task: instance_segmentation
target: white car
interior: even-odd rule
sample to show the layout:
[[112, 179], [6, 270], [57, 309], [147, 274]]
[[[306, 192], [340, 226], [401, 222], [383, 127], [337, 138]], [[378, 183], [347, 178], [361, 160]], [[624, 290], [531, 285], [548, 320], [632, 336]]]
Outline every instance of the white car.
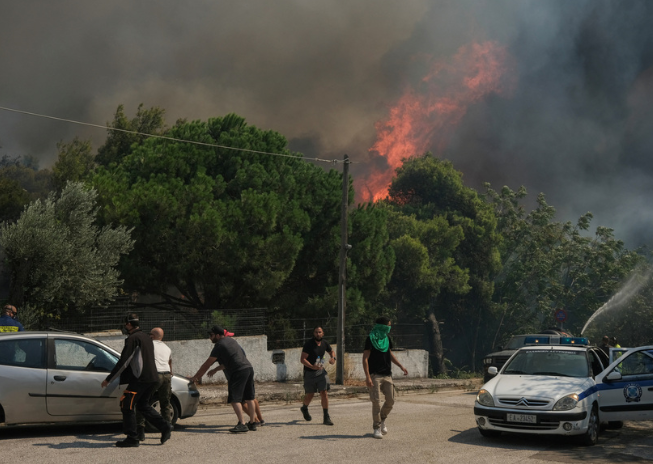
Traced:
[[[615, 426], [619, 426], [617, 421], [634, 420], [637, 415], [626, 411], [623, 393], [627, 389], [619, 371], [634, 353], [630, 351], [608, 366], [608, 356], [598, 348], [587, 346], [589, 340], [581, 338], [560, 337], [559, 345], [547, 345], [551, 341], [541, 337], [531, 340], [532, 346], [527, 346], [515, 352], [496, 376], [484, 385], [477, 395], [474, 412], [480, 433], [486, 437], [499, 435], [504, 432], [546, 435], [578, 435], [583, 444], [592, 445], [597, 442], [601, 423], [612, 421]], [[653, 406], [653, 398], [648, 405]], [[653, 397], [653, 392], [646, 392]], [[653, 369], [651, 382], [653, 386]]]
[[[73, 422], [77, 423], [90, 422], [121, 421], [122, 415], [119, 404], [125, 385], [120, 386], [117, 378], [104, 389], [101, 385], [120, 357], [119, 353], [94, 339], [73, 333], [53, 332], [22, 331], [0, 334], [0, 426]], [[195, 385], [185, 378], [175, 375], [172, 379], [172, 390], [173, 424], [179, 419], [192, 416], [196, 413], [201, 395]]]

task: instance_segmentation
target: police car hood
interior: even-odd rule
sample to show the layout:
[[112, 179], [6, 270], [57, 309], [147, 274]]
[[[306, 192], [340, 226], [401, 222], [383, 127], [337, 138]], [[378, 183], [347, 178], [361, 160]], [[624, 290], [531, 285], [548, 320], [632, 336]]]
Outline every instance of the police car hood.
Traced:
[[559, 376], [529, 375], [498, 375], [484, 386], [495, 398], [500, 397], [528, 397], [559, 398], [574, 393], [579, 394], [594, 385], [594, 383], [591, 378], [579, 378]]

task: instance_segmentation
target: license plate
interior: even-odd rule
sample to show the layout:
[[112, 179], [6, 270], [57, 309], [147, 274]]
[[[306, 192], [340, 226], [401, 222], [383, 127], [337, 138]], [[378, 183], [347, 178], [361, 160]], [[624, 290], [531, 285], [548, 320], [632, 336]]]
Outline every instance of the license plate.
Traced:
[[537, 423], [536, 416], [534, 415], [522, 414], [507, 414], [507, 421], [509, 422], [513, 422], [528, 423], [535, 424]]

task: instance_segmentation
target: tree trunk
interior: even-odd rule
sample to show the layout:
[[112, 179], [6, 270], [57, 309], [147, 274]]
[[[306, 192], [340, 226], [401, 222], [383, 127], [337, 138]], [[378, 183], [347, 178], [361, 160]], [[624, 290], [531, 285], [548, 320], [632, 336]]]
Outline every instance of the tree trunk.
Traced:
[[426, 322], [429, 338], [429, 356], [434, 376], [446, 374], [447, 370], [444, 361], [444, 356], [441, 336], [439, 327], [439, 323], [436, 318], [434, 312], [433, 303], [432, 305]]

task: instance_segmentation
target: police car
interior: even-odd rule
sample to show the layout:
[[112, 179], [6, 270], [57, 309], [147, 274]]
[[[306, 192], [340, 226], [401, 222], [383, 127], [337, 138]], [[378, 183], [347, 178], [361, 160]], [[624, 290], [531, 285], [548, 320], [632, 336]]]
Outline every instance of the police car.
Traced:
[[528, 346], [520, 349], [509, 359], [498, 374], [483, 386], [476, 398], [474, 412], [478, 428], [481, 434], [486, 437], [497, 436], [504, 432], [546, 435], [577, 435], [582, 443], [589, 445], [596, 444], [601, 426], [621, 426], [624, 420], [653, 420], [653, 346], [630, 349], [611, 363], [603, 351], [590, 345], [586, 338], [560, 337], [554, 345], [548, 337], [533, 337]]

